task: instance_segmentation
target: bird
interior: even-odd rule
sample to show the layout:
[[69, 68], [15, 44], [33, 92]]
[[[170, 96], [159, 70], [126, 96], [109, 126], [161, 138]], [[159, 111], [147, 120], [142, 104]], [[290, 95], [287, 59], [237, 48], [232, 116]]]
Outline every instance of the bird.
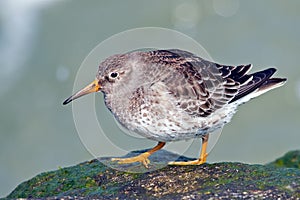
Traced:
[[281, 86], [286, 82], [287, 78], [273, 78], [272, 75], [276, 72], [276, 68], [269, 68], [249, 74], [253, 64], [241, 65], [224, 65], [204, 59], [186, 50], [174, 49], [156, 49], [154, 50], [139, 50], [110, 56], [100, 63], [95, 80], [91, 83], [65, 100], [63, 106], [76, 99], [89, 93], [100, 92], [104, 93], [104, 101], [106, 106], [121, 125], [127, 129], [149, 139], [158, 142], [156, 146], [146, 152], [130, 158], [112, 158], [112, 161], [122, 164], [126, 164], [138, 162], [148, 168], [150, 161], [148, 157], [165, 146], [169, 142], [199, 138], [203, 139], [199, 159], [187, 161], [172, 161], [167, 164], [174, 165], [200, 165], [205, 163], [208, 155], [206, 151], [210, 133], [221, 128], [228, 123], [236, 112], [238, 106], [268, 91]]

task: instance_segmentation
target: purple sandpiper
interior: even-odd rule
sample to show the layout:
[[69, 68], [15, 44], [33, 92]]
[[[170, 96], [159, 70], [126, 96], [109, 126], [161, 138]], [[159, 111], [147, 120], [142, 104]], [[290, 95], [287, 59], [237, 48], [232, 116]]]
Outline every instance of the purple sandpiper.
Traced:
[[177, 49], [163, 50], [138, 51], [114, 55], [100, 63], [95, 80], [90, 84], [64, 101], [64, 105], [69, 103], [73, 100], [90, 93], [100, 91], [104, 93], [105, 104], [120, 124], [129, 130], [137, 133], [145, 137], [158, 142], [156, 146], [150, 150], [137, 156], [129, 158], [113, 158], [112, 160], [122, 164], [140, 162], [147, 168], [150, 162], [148, 157], [161, 148], [168, 142], [196, 138], [202, 138], [202, 146], [199, 159], [185, 162], [169, 162], [173, 165], [199, 165], [206, 162], [207, 152], [208, 135], [230, 121], [237, 108], [237, 106], [272, 89], [282, 86], [286, 82], [287, 78], [271, 78], [277, 69], [271, 68], [249, 74], [252, 64], [235, 66], [227, 65], [221, 65], [201, 58], [189, 52]]

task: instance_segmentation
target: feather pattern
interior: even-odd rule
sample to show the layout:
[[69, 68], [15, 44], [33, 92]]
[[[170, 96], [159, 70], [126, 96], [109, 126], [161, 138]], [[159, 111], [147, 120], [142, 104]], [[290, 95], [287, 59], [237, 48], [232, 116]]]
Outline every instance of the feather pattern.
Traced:
[[[170, 91], [178, 100], [179, 106], [192, 116], [203, 117], [209, 116], [209, 115], [217, 110], [222, 108], [228, 104], [234, 102], [243, 97], [246, 96], [262, 87], [273, 87], [275, 84], [284, 83], [287, 79], [270, 79], [277, 69], [271, 68], [258, 72], [252, 74], [248, 74], [252, 67], [252, 64], [235, 66], [223, 65], [205, 60], [189, 52], [176, 49], [170, 49], [168, 50], [161, 50], [146, 52], [151, 55], [151, 60], [148, 61], [162, 64], [166, 66], [175, 68], [180, 74], [184, 74], [184, 76], [178, 76], [174, 81], [174, 76], [170, 76], [162, 80], [168, 87]], [[190, 84], [179, 84], [187, 82]]]

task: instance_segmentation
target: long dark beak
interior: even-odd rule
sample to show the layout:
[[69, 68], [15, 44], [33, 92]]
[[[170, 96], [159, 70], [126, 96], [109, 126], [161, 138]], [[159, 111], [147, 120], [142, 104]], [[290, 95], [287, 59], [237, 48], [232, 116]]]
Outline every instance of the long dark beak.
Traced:
[[63, 102], [63, 105], [65, 105], [78, 98], [85, 95], [90, 93], [97, 92], [101, 89], [101, 85], [100, 87], [99, 82], [97, 79], [91, 83], [87, 86], [71, 96]]

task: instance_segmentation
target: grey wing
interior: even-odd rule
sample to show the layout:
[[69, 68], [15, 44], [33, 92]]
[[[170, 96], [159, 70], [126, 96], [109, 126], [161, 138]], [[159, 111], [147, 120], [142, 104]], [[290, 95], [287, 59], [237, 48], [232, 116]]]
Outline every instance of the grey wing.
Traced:
[[166, 84], [169, 89], [170, 94], [174, 95], [177, 100], [176, 104], [190, 115], [197, 117], [205, 117], [228, 104], [238, 93], [240, 87], [251, 80], [251, 76], [245, 74], [251, 69], [251, 65], [229, 66], [220, 65], [203, 59], [194, 55], [192, 53], [176, 49], [169, 50], [162, 50], [154, 51], [154, 54], [159, 57], [160, 62], [168, 65], [173, 70], [172, 75], [165, 77], [162, 81]]

